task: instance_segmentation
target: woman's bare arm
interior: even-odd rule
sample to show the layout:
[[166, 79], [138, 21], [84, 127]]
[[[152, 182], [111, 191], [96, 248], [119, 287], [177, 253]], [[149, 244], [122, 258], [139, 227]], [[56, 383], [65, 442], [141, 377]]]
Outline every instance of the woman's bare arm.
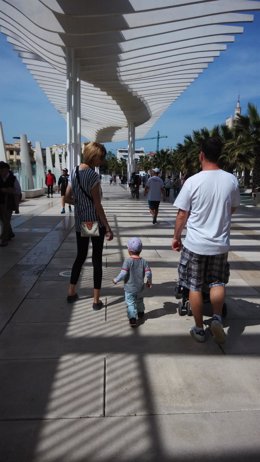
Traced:
[[91, 192], [96, 212], [102, 224], [106, 229], [106, 236], [107, 240], [112, 240], [113, 238], [113, 233], [108, 223], [103, 207], [101, 203], [101, 196], [100, 185], [98, 182], [91, 190]]
[[72, 205], [74, 205], [74, 200], [73, 193], [72, 189], [71, 184], [68, 184], [66, 189], [65, 196], [65, 203]]

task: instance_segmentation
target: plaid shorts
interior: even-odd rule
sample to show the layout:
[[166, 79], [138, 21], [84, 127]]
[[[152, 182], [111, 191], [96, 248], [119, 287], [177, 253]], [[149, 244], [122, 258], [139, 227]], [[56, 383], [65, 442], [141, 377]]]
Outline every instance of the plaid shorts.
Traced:
[[228, 281], [230, 272], [229, 273], [228, 253], [216, 255], [201, 255], [194, 253], [183, 247], [178, 268], [179, 278], [179, 285], [180, 285], [194, 291], [202, 291], [205, 285], [209, 287], [221, 285], [225, 285]]

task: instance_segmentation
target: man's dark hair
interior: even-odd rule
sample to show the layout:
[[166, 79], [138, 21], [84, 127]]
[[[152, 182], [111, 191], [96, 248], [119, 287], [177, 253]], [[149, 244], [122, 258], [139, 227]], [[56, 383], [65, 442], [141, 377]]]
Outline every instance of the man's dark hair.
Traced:
[[220, 157], [222, 152], [222, 149], [223, 145], [221, 139], [217, 137], [211, 137], [201, 142], [201, 150], [204, 154], [207, 160], [212, 161], [210, 162], [218, 163]]

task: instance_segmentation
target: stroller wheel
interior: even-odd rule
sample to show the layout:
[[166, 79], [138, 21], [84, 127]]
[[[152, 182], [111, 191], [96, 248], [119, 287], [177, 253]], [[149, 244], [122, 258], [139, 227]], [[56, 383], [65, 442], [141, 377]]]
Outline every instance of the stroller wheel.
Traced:
[[227, 307], [226, 303], [223, 304], [222, 312], [222, 316], [224, 319], [227, 315]]
[[186, 303], [183, 303], [183, 301], [179, 301], [178, 304], [178, 314], [181, 316], [183, 316], [187, 314]]

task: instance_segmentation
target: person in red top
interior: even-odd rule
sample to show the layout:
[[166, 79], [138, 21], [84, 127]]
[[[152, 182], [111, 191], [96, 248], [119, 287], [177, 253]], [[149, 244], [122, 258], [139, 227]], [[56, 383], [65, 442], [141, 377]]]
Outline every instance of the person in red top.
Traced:
[[52, 170], [48, 170], [48, 174], [47, 172], [45, 183], [48, 189], [47, 194], [48, 199], [50, 196], [53, 197], [53, 187], [56, 183], [56, 179], [55, 175], [50, 171]]

